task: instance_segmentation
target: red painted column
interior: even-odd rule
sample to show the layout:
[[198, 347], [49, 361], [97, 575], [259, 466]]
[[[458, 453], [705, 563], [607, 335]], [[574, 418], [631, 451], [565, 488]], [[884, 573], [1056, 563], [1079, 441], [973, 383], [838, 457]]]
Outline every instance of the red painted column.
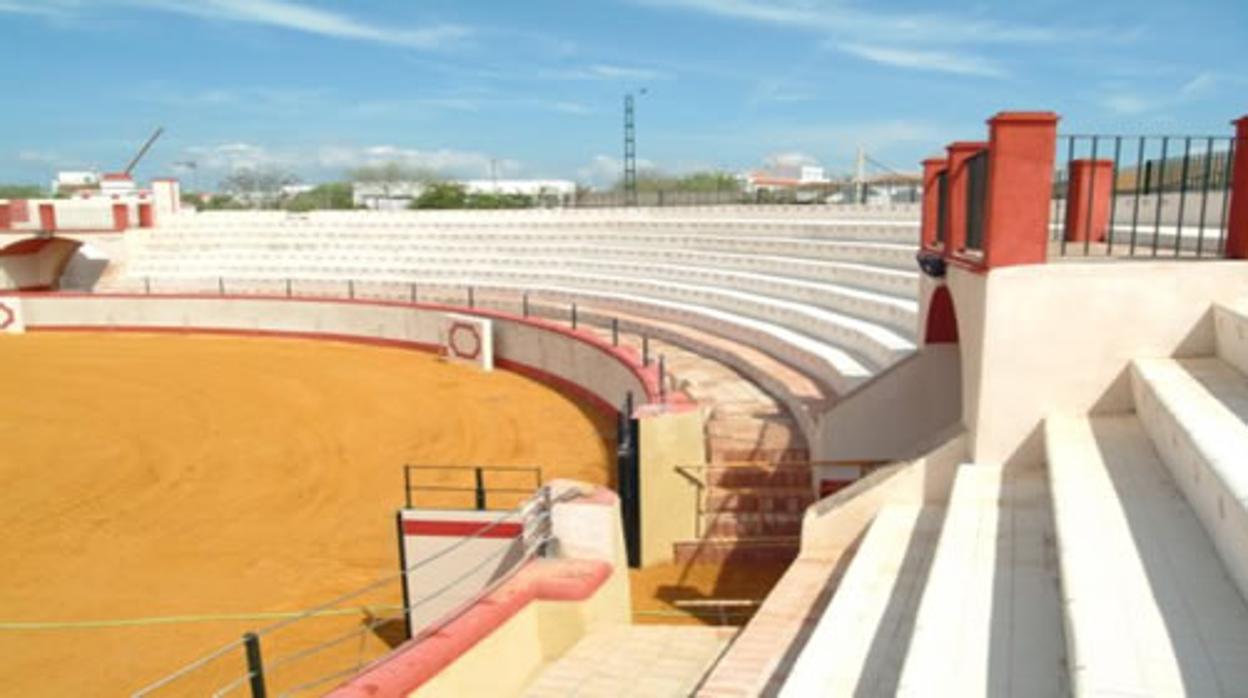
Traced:
[[1248, 116], [1244, 116], [1232, 123], [1236, 126], [1235, 149], [1232, 178], [1233, 186], [1230, 195], [1228, 226], [1225, 248], [1227, 259], [1248, 259]]
[[46, 231], [51, 232], [57, 229], [56, 217], [54, 205], [50, 203], [41, 203], [39, 207], [40, 226], [42, 231]]
[[128, 208], [126, 204], [118, 203], [113, 205], [113, 229], [117, 231], [125, 231], [129, 226], [129, 219]]
[[0, 205], [0, 230], [7, 230], [12, 228], [12, 207], [10, 202], [6, 201], [3, 205]]
[[927, 158], [923, 162], [921, 225], [921, 244], [923, 249], [937, 249], [937, 218], [939, 214], [939, 175], [947, 169], [948, 162], [946, 158]]
[[1110, 224], [1109, 220], [1113, 183], [1113, 160], [1104, 160], [1077, 159], [1070, 162], [1070, 180], [1068, 184], [1066, 217], [1064, 227], [1066, 239], [1073, 242], [1093, 241], [1098, 242], [1104, 241]]
[[985, 209], [985, 239], [984, 264], [986, 269], [1012, 265], [1044, 263], [1047, 257], [1049, 214], [1052, 189], [1058, 115], [1051, 112], [1001, 112], [988, 121], [990, 129], [987, 198]]
[[948, 159], [947, 180], [948, 196], [946, 214], [946, 230], [949, 238], [944, 248], [946, 258], [960, 254], [965, 248], [967, 216], [966, 208], [968, 179], [966, 161], [987, 147], [987, 142], [956, 142], [947, 146]]
[[140, 203], [138, 207], [139, 228], [150, 228], [154, 227], [154, 223], [153, 204], [149, 203]]

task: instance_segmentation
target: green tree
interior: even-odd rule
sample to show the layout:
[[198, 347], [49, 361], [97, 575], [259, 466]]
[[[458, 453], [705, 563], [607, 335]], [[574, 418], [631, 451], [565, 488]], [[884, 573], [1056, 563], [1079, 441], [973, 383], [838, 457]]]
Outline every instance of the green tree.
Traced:
[[464, 187], [458, 183], [448, 182], [438, 182], [427, 185], [420, 196], [413, 200], [409, 207], [413, 209], [450, 209], [463, 208], [467, 207], [468, 197]]
[[220, 188], [247, 204], [258, 207], [262, 205], [275, 203], [280, 197], [282, 187], [299, 182], [298, 178], [291, 173], [277, 168], [267, 167], [254, 168], [248, 167], [235, 170], [222, 181]]
[[380, 185], [383, 189], [384, 194], [388, 197], [396, 184], [412, 182], [430, 184], [441, 180], [435, 171], [425, 168], [413, 167], [397, 162], [388, 162], [379, 164], [363, 166], [352, 169], [347, 172], [347, 177], [350, 182]]
[[303, 212], [314, 210], [345, 210], [354, 209], [352, 185], [348, 182], [329, 182], [317, 186], [310, 191], [297, 194], [284, 202], [284, 208], [290, 211]]
[[26, 199], [43, 198], [47, 196], [46, 192], [41, 186], [30, 184], [0, 184], [0, 199]]

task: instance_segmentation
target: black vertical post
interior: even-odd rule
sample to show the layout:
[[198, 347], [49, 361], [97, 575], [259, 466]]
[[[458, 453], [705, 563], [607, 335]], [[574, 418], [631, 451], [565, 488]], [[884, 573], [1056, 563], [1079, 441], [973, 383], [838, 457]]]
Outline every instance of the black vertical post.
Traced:
[[412, 491], [411, 480], [411, 468], [409, 465], [405, 465], [404, 470], [405, 495], [404, 497], [406, 508], [413, 508], [411, 495]]
[[418, 296], [417, 285], [414, 283], [410, 283], [410, 302], [414, 303], [418, 302]]
[[402, 510], [396, 512], [396, 528], [401, 575], [403, 614], [406, 638], [410, 640], [413, 634], [410, 612], [410, 596], [408, 574], [408, 563], [406, 554], [405, 537], [403, 526]]
[[249, 680], [252, 698], [266, 698], [267, 692], [265, 683], [259, 639], [255, 633], [248, 632], [243, 635]]
[[475, 296], [474, 287], [470, 285], [467, 288], [467, 303], [469, 308], [475, 308]]
[[618, 318], [612, 318], [612, 342], [613, 346], [618, 347], [619, 345], [619, 323]]
[[642, 340], [643, 367], [648, 367], [650, 364], [650, 356], [649, 339], [647, 335], [643, 335]]
[[660, 401], [665, 401], [666, 395], [666, 378], [665, 357], [661, 353], [658, 358], [658, 384]]
[[285, 294], [288, 299], [292, 296], [292, 282], [290, 278], [285, 279]]
[[223, 277], [218, 277], [218, 285], [219, 295], [225, 296], [225, 286]]
[[522, 295], [522, 314], [525, 318], [529, 317], [530, 311], [529, 299], [529, 295], [527, 292]]
[[632, 419], [631, 394], [618, 418], [617, 459], [617, 489], [619, 494], [627, 560], [630, 567], [635, 568], [640, 567], [640, 505], [639, 460], [637, 437], [637, 421]]
[[354, 281], [352, 280], [348, 280], [348, 295], [350, 299], [355, 299], [355, 294]]
[[1186, 205], [1192, 137], [1186, 137], [1184, 144], [1184, 153], [1181, 167], [1179, 197], [1179, 202], [1176, 219], [1175, 242], [1173, 252], [1174, 256], [1179, 257], [1181, 250], [1181, 239], [1183, 228], [1183, 219], [1186, 212]]
[[151, 295], [151, 284], [150, 277], [145, 277], [144, 280], [145, 295]]
[[1161, 143], [1161, 152], [1158, 164], [1158, 185], [1156, 189], [1157, 202], [1155, 210], [1153, 239], [1151, 249], [1151, 256], [1157, 257], [1160, 238], [1160, 229], [1162, 214], [1162, 207], [1165, 189], [1165, 177], [1166, 161], [1168, 154], [1169, 137], [1163, 135]]
[[479, 466], [474, 469], [475, 481], [475, 506], [477, 511], [484, 511], [486, 508], [486, 495], [484, 485], [484, 479], [483, 468]]
[[571, 325], [572, 329], [577, 329], [578, 325], [578, 314], [577, 305], [575, 301], [571, 303], [570, 315]]

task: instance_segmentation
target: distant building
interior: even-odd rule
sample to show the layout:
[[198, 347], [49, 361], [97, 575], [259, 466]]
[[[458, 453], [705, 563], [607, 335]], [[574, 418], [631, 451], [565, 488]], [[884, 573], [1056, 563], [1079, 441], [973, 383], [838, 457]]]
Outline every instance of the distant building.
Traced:
[[[461, 180], [457, 182], [470, 194], [517, 195], [531, 197], [538, 205], [563, 206], [571, 203], [576, 194], [576, 183], [568, 180], [506, 180], [480, 179], [476, 180]], [[378, 210], [404, 210], [423, 193], [427, 185], [420, 182], [370, 183], [353, 183], [353, 202], [355, 206]]]
[[91, 171], [63, 171], [57, 173], [56, 177], [51, 183], [51, 190], [54, 195], [71, 195], [81, 190], [87, 189], [94, 190], [99, 188], [100, 180], [98, 173]]

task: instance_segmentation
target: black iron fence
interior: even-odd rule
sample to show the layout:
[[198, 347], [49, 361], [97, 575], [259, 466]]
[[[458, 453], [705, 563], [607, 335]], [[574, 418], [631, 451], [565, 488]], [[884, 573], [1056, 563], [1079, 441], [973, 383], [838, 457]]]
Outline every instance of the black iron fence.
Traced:
[[408, 465], [404, 466], [405, 501], [407, 508], [429, 508], [474, 509], [478, 511], [511, 509], [518, 503], [531, 497], [542, 485], [542, 473], [539, 467], [518, 466], [442, 465]]
[[1062, 256], [1222, 258], [1224, 252], [1235, 146], [1233, 136], [1139, 136], [1080, 134], [1058, 136], [1050, 219], [1051, 253]]

